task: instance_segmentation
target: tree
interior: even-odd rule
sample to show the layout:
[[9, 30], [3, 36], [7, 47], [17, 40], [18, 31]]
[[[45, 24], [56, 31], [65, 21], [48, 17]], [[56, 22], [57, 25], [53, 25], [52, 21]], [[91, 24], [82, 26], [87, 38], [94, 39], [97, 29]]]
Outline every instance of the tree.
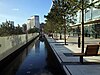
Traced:
[[28, 33], [32, 33], [39, 32], [39, 29], [37, 28], [32, 28], [28, 30]]
[[19, 26], [14, 27], [14, 34], [19, 35], [19, 34], [23, 34], [22, 26], [21, 28], [19, 24], [17, 25]]
[[[100, 4], [98, 5], [94, 5], [99, 2], [100, 3], [100, 0], [95, 0], [97, 1], [91, 0], [94, 2], [90, 3], [89, 0], [66, 0], [64, 1], [69, 2], [73, 9], [74, 8], [74, 6], [76, 11], [81, 10], [82, 16], [82, 53], [84, 53], [84, 10], [91, 7], [99, 8], [100, 6]], [[83, 57], [82, 58], [81, 56], [80, 61], [83, 62]]]
[[19, 24], [16, 28], [10, 21], [5, 21], [7, 22], [3, 22], [0, 27], [0, 36], [9, 36], [18, 34], [22, 34], [23, 33], [22, 30], [22, 26], [21, 28]]

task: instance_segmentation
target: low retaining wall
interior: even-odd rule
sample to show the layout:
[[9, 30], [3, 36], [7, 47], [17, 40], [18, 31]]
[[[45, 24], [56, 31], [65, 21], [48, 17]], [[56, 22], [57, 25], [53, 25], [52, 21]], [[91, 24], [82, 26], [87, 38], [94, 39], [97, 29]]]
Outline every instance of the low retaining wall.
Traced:
[[[50, 44], [50, 41], [49, 43], [46, 37], [45, 36], [45, 41], [47, 49], [49, 52], [50, 54], [51, 52], [51, 56], [49, 57], [52, 57], [52, 61], [54, 65], [53, 66], [55, 69], [55, 71], [56, 69], [58, 73], [59, 71], [59, 75], [66, 75], [66, 74], [63, 68], [62, 63], [59, 62], [59, 60], [56, 55], [53, 49]], [[56, 67], [54, 67], [54, 66], [55, 66]]]
[[0, 37], [0, 61], [6, 57], [10, 54], [17, 50], [17, 49], [21, 47], [34, 38], [39, 34], [33, 33], [35, 34], [28, 34], [28, 37], [26, 41], [26, 34], [20, 35], [16, 35], [4, 37]]
[[30, 38], [30, 39], [27, 43], [23, 43], [18, 45], [14, 47], [9, 49], [10, 50], [6, 50], [6, 52], [2, 53], [0, 56], [1, 61], [0, 62], [0, 69], [1, 73], [2, 71], [14, 58], [20, 54], [20, 52], [21, 52], [30, 44], [38, 37], [39, 37], [38, 33], [36, 36]]

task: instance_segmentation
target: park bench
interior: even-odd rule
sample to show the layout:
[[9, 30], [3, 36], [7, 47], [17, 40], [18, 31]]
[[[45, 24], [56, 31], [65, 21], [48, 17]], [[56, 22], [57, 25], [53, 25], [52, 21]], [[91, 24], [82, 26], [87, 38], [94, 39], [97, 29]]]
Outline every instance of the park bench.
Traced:
[[68, 54], [64, 53], [67, 57], [67, 55], [70, 56], [68, 55], [75, 56], [80, 56], [80, 62], [83, 63], [83, 56], [100, 56], [100, 53], [98, 53], [99, 49], [99, 45], [87, 45], [85, 52], [86, 53], [72, 53], [70, 54], [66, 53]]

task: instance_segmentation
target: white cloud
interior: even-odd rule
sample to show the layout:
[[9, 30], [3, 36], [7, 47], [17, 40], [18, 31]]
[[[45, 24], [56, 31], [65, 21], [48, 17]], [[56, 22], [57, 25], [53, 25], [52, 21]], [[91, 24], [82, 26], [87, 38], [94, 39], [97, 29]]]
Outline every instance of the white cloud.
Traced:
[[15, 11], [19, 11], [19, 9], [17, 8], [15, 8], [11, 10]]

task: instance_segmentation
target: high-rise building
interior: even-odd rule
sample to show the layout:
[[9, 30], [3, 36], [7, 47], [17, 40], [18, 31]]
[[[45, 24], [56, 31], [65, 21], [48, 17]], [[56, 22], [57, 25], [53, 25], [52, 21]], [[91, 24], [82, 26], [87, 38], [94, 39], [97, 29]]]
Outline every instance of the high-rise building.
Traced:
[[34, 17], [35, 26], [36, 28], [40, 28], [39, 17], [40, 16], [36, 15]]
[[31, 28], [34, 28], [35, 26], [35, 17], [33, 16], [31, 16], [31, 18], [30, 22]]
[[31, 29], [31, 22], [30, 24], [31, 19], [27, 19], [27, 30]]
[[38, 15], [33, 15], [35, 16], [31, 16], [31, 18], [27, 20], [27, 28], [28, 30], [35, 27], [38, 28], [40, 28], [39, 17]]

